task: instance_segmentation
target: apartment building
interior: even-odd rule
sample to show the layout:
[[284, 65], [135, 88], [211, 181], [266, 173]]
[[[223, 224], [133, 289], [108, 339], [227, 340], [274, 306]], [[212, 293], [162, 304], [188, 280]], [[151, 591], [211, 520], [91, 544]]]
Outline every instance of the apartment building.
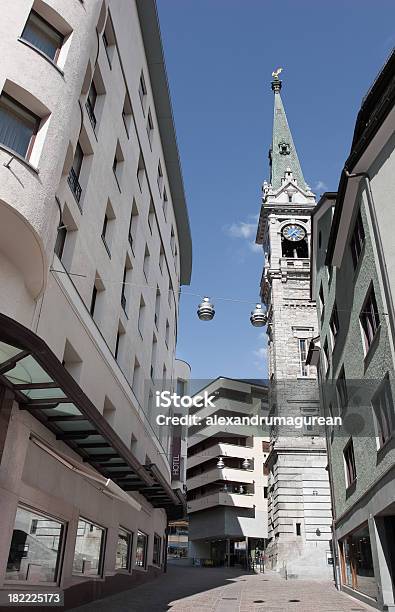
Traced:
[[395, 54], [393, 52], [362, 102], [356, 122], [351, 150], [340, 179], [338, 192], [324, 194], [312, 215], [312, 297], [317, 300], [319, 335], [310, 345], [308, 362], [318, 364], [322, 406], [328, 416], [342, 416], [343, 426], [327, 428], [327, 443], [334, 519], [333, 536], [338, 568], [338, 580], [344, 590], [380, 609], [395, 610], [394, 595], [395, 565], [395, 457], [393, 431], [395, 426], [394, 399], [394, 252], [395, 244], [393, 239], [394, 211], [393, 205], [395, 157]]
[[29, 591], [64, 592], [66, 608], [149, 579], [164, 569], [166, 523], [184, 515], [185, 505], [180, 474], [171, 473], [172, 432], [154, 425], [153, 400], [157, 385], [172, 388], [189, 377], [188, 367], [175, 359], [180, 285], [189, 283], [191, 270], [191, 238], [155, 1], [149, 0], [7, 0], [2, 3], [0, 87], [0, 464], [0, 590], [12, 593], [26, 587]]
[[190, 413], [201, 419], [200, 424], [191, 426], [188, 433], [187, 488], [187, 505], [189, 521], [189, 553], [195, 563], [231, 566], [237, 565], [246, 566], [249, 556], [253, 559], [262, 553], [267, 535], [267, 477], [264, 471], [264, 464], [268, 451], [268, 440], [262, 427], [250, 425], [234, 425], [210, 424], [209, 417], [247, 417], [267, 415], [267, 386], [258, 381], [245, 381], [221, 377], [209, 383], [202, 391], [215, 396], [215, 408], [190, 409]]

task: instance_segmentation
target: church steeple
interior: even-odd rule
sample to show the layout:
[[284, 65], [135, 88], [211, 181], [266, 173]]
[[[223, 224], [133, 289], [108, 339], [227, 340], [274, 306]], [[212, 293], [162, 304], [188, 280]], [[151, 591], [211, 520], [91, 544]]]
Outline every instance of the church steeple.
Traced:
[[273, 132], [272, 146], [269, 154], [271, 175], [270, 182], [273, 190], [275, 191], [281, 187], [285, 174], [289, 170], [292, 172], [293, 178], [296, 179], [298, 187], [305, 191], [310, 191], [305, 181], [297, 153], [287, 119], [280, 92], [282, 85], [279, 75], [282, 69], [280, 68], [272, 73], [273, 79], [271, 85], [274, 92], [274, 109]]

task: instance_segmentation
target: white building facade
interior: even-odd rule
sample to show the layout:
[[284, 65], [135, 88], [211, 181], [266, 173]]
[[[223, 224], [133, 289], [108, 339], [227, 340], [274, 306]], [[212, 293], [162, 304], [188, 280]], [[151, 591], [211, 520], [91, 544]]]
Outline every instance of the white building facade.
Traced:
[[172, 435], [166, 428], [158, 428], [152, 418], [154, 393], [159, 385], [171, 389], [189, 377], [189, 367], [175, 359], [180, 284], [189, 284], [191, 269], [191, 238], [155, 1], [149, 0], [17, 0], [3, 3], [1, 24], [0, 109], [0, 433], [0, 590], [11, 592], [27, 585], [30, 591], [65, 591], [66, 608], [148, 579], [163, 570], [165, 562], [165, 536], [168, 519], [183, 517], [182, 475], [172, 481], [171, 467]]
[[264, 472], [264, 463], [267, 456], [268, 441], [261, 426], [249, 425], [224, 425], [214, 419], [261, 416], [267, 415], [267, 387], [258, 381], [238, 380], [220, 377], [207, 385], [198, 395], [206, 391], [209, 397], [214, 396], [214, 406], [190, 410], [190, 414], [200, 420], [198, 424], [190, 426], [188, 435], [187, 489], [189, 528], [189, 552], [195, 563], [231, 566], [240, 565], [245, 567], [249, 560], [253, 561], [262, 555], [267, 534], [267, 478]]
[[[256, 242], [262, 245], [265, 253], [265, 263], [261, 283], [261, 295], [267, 309], [269, 396], [270, 416], [305, 417], [319, 415], [319, 401], [315, 367], [305, 364], [310, 339], [317, 335], [317, 318], [314, 301], [310, 300], [310, 217], [316, 203], [314, 195], [305, 182], [281, 98], [281, 81], [275, 76], [271, 86], [274, 92], [273, 142], [269, 154], [271, 179], [263, 184], [263, 195]], [[266, 462], [268, 478], [268, 540], [266, 552], [267, 566], [278, 571], [285, 577], [330, 577], [332, 558], [330, 549], [331, 529], [331, 505], [324, 434], [309, 426], [298, 430], [291, 426], [273, 426], [270, 431], [271, 449]]]

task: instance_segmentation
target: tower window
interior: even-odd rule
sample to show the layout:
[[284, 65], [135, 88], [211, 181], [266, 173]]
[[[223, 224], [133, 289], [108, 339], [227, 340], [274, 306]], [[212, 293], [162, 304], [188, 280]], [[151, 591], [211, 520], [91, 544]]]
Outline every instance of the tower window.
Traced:
[[306, 363], [307, 353], [307, 339], [299, 339], [299, 346], [300, 368], [300, 373], [302, 377], [307, 377], [309, 374], [309, 367]]
[[297, 536], [301, 536], [301, 523], [296, 523], [296, 534]]

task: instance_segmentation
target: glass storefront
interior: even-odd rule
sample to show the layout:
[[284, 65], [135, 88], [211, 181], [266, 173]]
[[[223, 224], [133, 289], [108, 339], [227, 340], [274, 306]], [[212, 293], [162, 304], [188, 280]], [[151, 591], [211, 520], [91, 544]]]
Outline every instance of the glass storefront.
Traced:
[[344, 584], [374, 599], [377, 599], [377, 585], [374, 574], [369, 531], [367, 523], [344, 538], [340, 543], [342, 559], [342, 579]]
[[23, 581], [37, 583], [47, 582], [56, 583], [58, 579], [60, 557], [64, 534], [64, 524], [40, 513], [18, 506], [16, 516], [7, 565], [5, 581]]
[[139, 530], [137, 534], [136, 551], [136, 558], [135, 562], [136, 566], [146, 569], [147, 559], [148, 536]]
[[102, 552], [103, 548], [105, 529], [83, 519], [79, 519], [78, 525], [75, 549], [73, 565], [73, 573], [87, 575], [99, 575], [101, 571]]
[[116, 569], [123, 569], [130, 570], [131, 543], [132, 545], [132, 534], [120, 528], [118, 532], [118, 536], [116, 554], [116, 561], [115, 565]]

